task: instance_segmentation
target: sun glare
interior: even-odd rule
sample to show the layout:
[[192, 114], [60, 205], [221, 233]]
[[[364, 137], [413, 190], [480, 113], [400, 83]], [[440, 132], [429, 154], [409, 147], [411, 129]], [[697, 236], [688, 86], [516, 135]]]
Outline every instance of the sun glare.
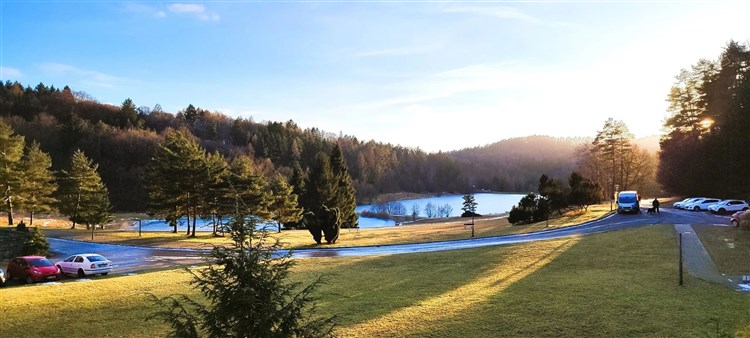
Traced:
[[[424, 300], [412, 306], [398, 309], [379, 317], [342, 330], [344, 336], [370, 337], [375, 336], [393, 336], [415, 334], [428, 331], [439, 323], [460, 316], [474, 308], [477, 304], [482, 303], [550, 263], [577, 243], [578, 237], [565, 240], [529, 244], [522, 247], [517, 247], [508, 255], [513, 258], [513, 263], [501, 263], [495, 266], [484, 275], [457, 288]], [[408, 333], [403, 330], [409, 329]]]

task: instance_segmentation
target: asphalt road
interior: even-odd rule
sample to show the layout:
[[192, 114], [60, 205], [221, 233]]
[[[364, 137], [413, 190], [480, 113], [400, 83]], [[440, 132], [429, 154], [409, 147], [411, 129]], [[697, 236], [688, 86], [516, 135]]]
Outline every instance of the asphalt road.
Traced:
[[[719, 216], [701, 212], [692, 212], [663, 208], [660, 214], [650, 215], [645, 213], [636, 215], [621, 215], [615, 214], [598, 220], [575, 226], [533, 233], [438, 242], [359, 247], [311, 249], [293, 250], [293, 256], [299, 258], [362, 256], [442, 251], [519, 243], [584, 235], [657, 224], [718, 224], [725, 225], [729, 223], [729, 216]], [[197, 264], [203, 262], [200, 250], [155, 248], [102, 244], [49, 238], [50, 247], [53, 254], [52, 261], [63, 259], [69, 255], [89, 252], [102, 254], [114, 262], [113, 273], [118, 274], [129, 273], [147, 269]], [[281, 254], [287, 253], [281, 250]]]

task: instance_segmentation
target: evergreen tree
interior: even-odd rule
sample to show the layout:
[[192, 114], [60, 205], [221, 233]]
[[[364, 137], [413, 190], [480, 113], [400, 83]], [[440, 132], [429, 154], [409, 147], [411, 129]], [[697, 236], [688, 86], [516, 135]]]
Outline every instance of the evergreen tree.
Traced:
[[75, 224], [85, 224], [88, 229], [98, 224], [103, 224], [109, 221], [110, 203], [107, 189], [97, 171], [98, 166], [88, 159], [82, 151], [76, 150], [72, 157], [70, 169], [62, 172], [61, 183], [60, 181], [59, 209], [62, 213], [68, 216], [73, 223], [72, 227], [75, 228]]
[[0, 193], [3, 199], [2, 210], [7, 213], [8, 225], [13, 225], [14, 221], [13, 219], [14, 205], [23, 173], [20, 169], [19, 166], [23, 153], [24, 141], [24, 137], [19, 135], [14, 135], [12, 128], [3, 121], [0, 121]]
[[167, 134], [164, 144], [160, 145], [147, 167], [147, 188], [149, 195], [149, 214], [159, 215], [169, 220], [187, 216], [187, 235], [194, 237], [197, 217], [202, 214], [206, 208], [206, 195], [213, 180], [209, 177], [209, 172], [206, 153], [195, 140], [178, 131], [172, 131]]
[[476, 210], [478, 203], [477, 203], [473, 194], [465, 194], [463, 197], [463, 205], [461, 210], [465, 212], [461, 215], [464, 217], [469, 216], [474, 217], [476, 214]]
[[234, 159], [231, 164], [229, 170], [230, 193], [229, 198], [235, 201], [240, 201], [247, 209], [249, 214], [263, 220], [271, 219], [272, 214], [270, 207], [273, 201], [270, 189], [266, 180], [254, 167], [251, 159], [245, 156], [241, 156]]
[[29, 225], [33, 225], [34, 214], [51, 210], [53, 206], [57, 201], [52, 195], [57, 190], [57, 186], [54, 175], [51, 171], [52, 162], [50, 156], [41, 150], [38, 142], [33, 142], [28, 149], [21, 162], [22, 180], [20, 188], [20, 201], [23, 208], [29, 213], [30, 219]]
[[299, 221], [302, 217], [303, 210], [298, 206], [297, 197], [293, 192], [292, 187], [287, 183], [285, 178], [281, 174], [277, 174], [272, 183], [271, 187], [273, 202], [270, 206], [270, 210], [272, 214], [272, 219], [277, 222], [278, 230], [279, 234], [281, 231], [281, 224], [286, 224]]
[[568, 206], [566, 194], [558, 182], [550, 178], [545, 173], [540, 177], [538, 189], [541, 196], [545, 198], [550, 210], [557, 210], [558, 214], [562, 215], [562, 209]]
[[161, 319], [172, 326], [171, 336], [188, 338], [203, 337], [323, 337], [332, 335], [335, 317], [325, 318], [314, 317], [316, 299], [311, 296], [321, 279], [306, 286], [289, 280], [289, 272], [295, 262], [290, 259], [291, 251], [278, 257], [279, 242], [270, 240], [266, 231], [256, 233], [253, 214], [238, 201], [236, 214], [229, 223], [233, 242], [231, 246], [215, 246], [207, 258], [208, 268], [192, 272], [193, 278], [192, 282], [203, 295], [206, 301], [200, 302], [183, 295], [160, 298], [152, 295], [152, 300], [162, 308], [147, 319]]
[[601, 202], [602, 196], [602, 190], [596, 183], [589, 179], [582, 176], [577, 172], [572, 172], [569, 180], [570, 192], [568, 199], [569, 204], [576, 206], [579, 210], [583, 209], [587, 209], [589, 205]]
[[[293, 165], [293, 172], [291, 180], [292, 192], [297, 198], [297, 208], [300, 209], [303, 214], [308, 210], [310, 204], [305, 202], [305, 198], [307, 197], [305, 183], [306, 179], [304, 171], [303, 171], [299, 162], [295, 162]], [[287, 225], [295, 227], [302, 228], [306, 227], [306, 222], [303, 221], [304, 217], [297, 221], [288, 223]]]
[[353, 228], [358, 227], [358, 215], [356, 212], [356, 194], [342, 151], [337, 143], [333, 149], [330, 162], [333, 175], [336, 182], [336, 197], [333, 206], [339, 209], [342, 227], [347, 228]]
[[213, 219], [213, 235], [218, 237], [218, 230], [223, 228], [222, 220], [225, 215], [229, 215], [233, 211], [229, 202], [230, 191], [229, 182], [229, 174], [228, 165], [223, 156], [217, 152], [206, 156], [206, 162], [207, 176], [204, 207], [202, 211], [202, 217]]
[[307, 204], [305, 208], [310, 214], [304, 220], [308, 228], [316, 242], [320, 243], [321, 231], [325, 232], [332, 224], [326, 224], [327, 220], [335, 219], [340, 220], [340, 218], [334, 218], [330, 209], [335, 207], [337, 184], [336, 180], [331, 169], [329, 157], [323, 152], [319, 152], [316, 156], [316, 161], [310, 173], [308, 181], [305, 185], [306, 187], [306, 194], [304, 199]]

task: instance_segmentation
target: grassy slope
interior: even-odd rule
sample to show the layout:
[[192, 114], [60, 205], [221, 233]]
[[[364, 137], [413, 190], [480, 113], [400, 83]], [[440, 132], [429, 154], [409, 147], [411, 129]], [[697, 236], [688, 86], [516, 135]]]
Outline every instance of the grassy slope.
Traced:
[[[342, 229], [339, 239], [335, 245], [322, 245], [326, 247], [358, 246], [437, 241], [469, 238], [471, 233], [471, 227], [462, 225], [468, 220], [457, 218], [434, 223], [373, 229], [352, 230]], [[176, 234], [161, 232], [144, 232], [139, 239], [137, 232], [109, 231], [97, 231], [95, 235], [95, 241], [99, 242], [131, 245], [193, 248], [200, 247], [207, 243], [216, 244], [223, 244], [228, 243], [227, 237], [212, 237], [210, 233], [197, 233], [195, 238], [186, 237], [184, 233], [180, 232]], [[475, 225], [476, 237], [485, 237], [544, 230], [546, 226], [545, 222], [513, 226], [503, 219], [478, 219]], [[550, 220], [548, 228], [564, 227], [588, 221], [600, 217], [609, 211], [609, 205], [596, 205], [591, 207], [585, 212], [569, 212], [562, 216]], [[279, 236], [286, 247], [297, 248], [317, 247], [308, 230], [291, 230], [282, 232]], [[72, 229], [45, 229], [46, 236], [75, 239], [89, 241], [91, 234], [84, 229], [73, 230]]]
[[[322, 273], [331, 275], [328, 283], [319, 290], [321, 312], [339, 314], [341, 325], [337, 332], [344, 336], [415, 336], [458, 337], [501, 336], [700, 336], [714, 333], [711, 318], [720, 318], [720, 329], [732, 333], [750, 318], [750, 299], [747, 294], [739, 293], [689, 277], [685, 287], [676, 286], [676, 242], [672, 225], [667, 225], [608, 233], [577, 238], [507, 246], [431, 253], [360, 258], [335, 258], [302, 260], [296, 269], [294, 277], [307, 282]], [[9, 336], [39, 336], [54, 332], [67, 336], [117, 336], [150, 337], [162, 335], [166, 330], [162, 323], [142, 321], [151, 308], [144, 300], [144, 291], [161, 295], [184, 292], [187, 275], [179, 271], [162, 271], [139, 275], [47, 286], [21, 287], [0, 289], [4, 312], [0, 319], [0, 328]], [[86, 320], [93, 321], [92, 325], [78, 324]]]
[[697, 233], [721, 273], [733, 275], [750, 275], [750, 231], [744, 231], [739, 228], [733, 227], [721, 227], [706, 225], [694, 225], [693, 228]]

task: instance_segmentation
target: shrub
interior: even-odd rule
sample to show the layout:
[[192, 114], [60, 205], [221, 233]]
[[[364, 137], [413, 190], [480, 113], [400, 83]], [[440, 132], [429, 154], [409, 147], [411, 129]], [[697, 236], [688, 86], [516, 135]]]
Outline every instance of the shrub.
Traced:
[[23, 255], [32, 255], [47, 256], [49, 252], [49, 245], [47, 239], [39, 229], [35, 227], [25, 229], [30, 229], [27, 237], [24, 243]]

